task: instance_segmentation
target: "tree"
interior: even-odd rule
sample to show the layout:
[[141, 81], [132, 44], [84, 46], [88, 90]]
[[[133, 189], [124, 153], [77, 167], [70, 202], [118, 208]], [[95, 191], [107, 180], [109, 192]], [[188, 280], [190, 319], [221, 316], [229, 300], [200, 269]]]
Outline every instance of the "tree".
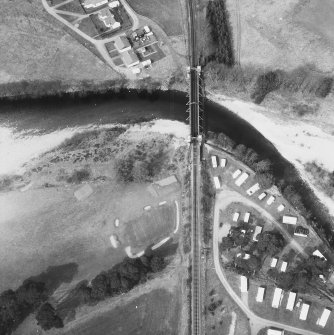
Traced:
[[8, 290], [3, 292], [0, 296], [0, 330], [2, 330], [1, 334], [10, 334], [11, 332], [18, 324], [23, 318], [24, 314], [20, 305], [17, 299], [15, 292], [11, 290]]
[[148, 180], [148, 169], [147, 164], [146, 162], [136, 161], [135, 160], [132, 171], [133, 181], [139, 183], [140, 183], [144, 182]]
[[270, 256], [273, 256], [277, 254], [281, 251], [282, 251], [285, 245], [285, 241], [283, 236], [278, 232], [265, 232], [263, 233], [258, 235], [258, 237], [257, 250], [261, 253], [263, 253]]
[[150, 263], [152, 272], [157, 273], [155, 272], [159, 272], [164, 269], [166, 265], [164, 259], [162, 257], [154, 256], [153, 256]]
[[247, 149], [247, 147], [246, 146], [242, 144], [239, 144], [235, 147], [234, 152], [235, 156], [240, 160], [244, 160], [243, 159], [246, 153]]
[[266, 159], [264, 160], [258, 161], [255, 166], [255, 171], [258, 173], [269, 172], [271, 169], [272, 168], [270, 160]]
[[253, 149], [249, 148], [246, 151], [246, 153], [243, 159], [243, 162], [252, 168], [257, 165], [256, 164], [256, 163], [259, 157], [258, 155]]
[[61, 319], [57, 314], [54, 308], [48, 303], [44, 303], [40, 308], [36, 316], [36, 319], [38, 323], [43, 329], [44, 330], [49, 330], [53, 328], [61, 328], [65, 325], [63, 325], [63, 321]]
[[272, 174], [268, 173], [258, 173], [255, 175], [255, 179], [259, 184], [262, 188], [267, 189], [273, 186], [274, 184], [274, 178]]
[[45, 283], [41, 282], [36, 282], [30, 279], [28, 279], [23, 282], [23, 284], [17, 289], [16, 294], [17, 298], [19, 302], [27, 306], [27, 308], [32, 309], [36, 308], [39, 304], [47, 299], [47, 294], [46, 290]]
[[222, 238], [222, 241], [220, 245], [220, 249], [221, 251], [228, 250], [234, 247], [234, 241], [230, 236], [226, 236]]
[[99, 274], [92, 280], [91, 284], [92, 288], [91, 294], [94, 299], [101, 300], [105, 298], [109, 293], [109, 282], [108, 277], [106, 273], [103, 272]]

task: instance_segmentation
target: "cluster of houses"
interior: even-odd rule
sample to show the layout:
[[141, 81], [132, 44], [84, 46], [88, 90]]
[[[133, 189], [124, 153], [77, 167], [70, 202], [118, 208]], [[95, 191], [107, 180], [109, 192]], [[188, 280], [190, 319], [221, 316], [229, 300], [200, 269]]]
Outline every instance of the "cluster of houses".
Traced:
[[108, 6], [103, 8], [97, 12], [96, 13], [98, 16], [99, 20], [103, 22], [106, 28], [110, 28], [112, 30], [116, 30], [120, 28], [122, 23], [116, 20], [114, 15], [111, 11], [110, 9], [114, 9], [120, 6], [120, 2], [117, 0], [113, 0], [115, 1], [108, 2], [108, 0], [85, 0], [82, 4], [85, 9], [94, 9], [106, 4], [108, 4]]
[[[258, 235], [262, 233], [263, 228], [264, 227], [257, 225], [254, 230], [253, 235], [253, 241], [257, 242], [258, 240]], [[251, 214], [250, 212], [246, 212], [244, 215], [243, 222], [245, 223], [249, 223], [250, 216]], [[239, 218], [240, 218], [240, 214], [239, 212], [235, 212], [233, 215], [232, 220], [234, 222], [238, 222]], [[247, 231], [241, 231], [244, 233]]]
[[[125, 35], [119, 35], [121, 36], [116, 36], [114, 40], [114, 44], [121, 57], [124, 64], [127, 68], [132, 68], [132, 72], [136, 74], [141, 72], [139, 68], [133, 68], [137, 65], [141, 64], [142, 67], [146, 67], [150, 66], [152, 62], [151, 61], [150, 59], [145, 60], [141, 62], [140, 61], [131, 44], [128, 37]], [[145, 34], [153, 34], [151, 30], [148, 26], [144, 27]]]
[[[300, 308], [299, 313], [299, 319], [303, 321], [307, 320], [308, 315], [310, 307], [310, 303], [304, 302], [300, 298], [296, 303], [297, 296], [296, 292], [291, 291], [289, 293], [285, 309], [292, 312], [294, 308]], [[274, 293], [271, 304], [271, 307], [277, 309], [281, 306], [282, 300], [283, 300], [284, 292], [281, 288], [275, 287]], [[325, 327], [327, 323], [329, 317], [331, 313], [331, 308], [324, 308], [321, 315], [317, 320], [316, 324], [321, 327]], [[248, 278], [245, 276], [240, 276], [240, 289], [242, 293], [248, 292], [249, 287]], [[261, 303], [263, 302], [265, 297], [266, 287], [262, 286], [259, 286], [257, 291], [256, 298], [256, 302]], [[276, 334], [276, 333], [268, 331], [268, 334]], [[281, 330], [278, 334], [283, 334]]]

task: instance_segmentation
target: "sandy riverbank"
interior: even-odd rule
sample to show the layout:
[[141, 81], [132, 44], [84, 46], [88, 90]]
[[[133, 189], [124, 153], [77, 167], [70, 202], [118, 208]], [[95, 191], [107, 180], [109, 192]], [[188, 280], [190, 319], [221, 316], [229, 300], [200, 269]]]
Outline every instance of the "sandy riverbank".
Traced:
[[308, 162], [314, 161], [322, 165], [326, 169], [334, 171], [334, 157], [331, 153], [334, 149], [334, 134], [329, 132], [316, 124], [317, 123], [301, 120], [291, 119], [273, 112], [266, 108], [249, 102], [245, 102], [241, 100], [227, 97], [223, 95], [211, 93], [208, 98], [227, 108], [252, 125], [275, 146], [282, 155], [285, 158], [295, 165], [304, 180], [311, 186], [315, 193], [328, 209], [331, 215], [334, 215], [334, 200], [328, 196], [314, 185], [306, 173], [304, 165]]

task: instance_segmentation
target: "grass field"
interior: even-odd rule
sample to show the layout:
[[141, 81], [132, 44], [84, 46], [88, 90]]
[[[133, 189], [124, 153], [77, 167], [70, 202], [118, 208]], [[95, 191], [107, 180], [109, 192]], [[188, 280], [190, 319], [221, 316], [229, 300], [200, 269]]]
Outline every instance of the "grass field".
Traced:
[[124, 244], [129, 245], [133, 247], [140, 248], [145, 247], [151, 244], [156, 243], [163, 239], [171, 234], [175, 227], [176, 211], [174, 203], [166, 205], [160, 206], [144, 212], [138, 219], [135, 219], [125, 223], [124, 231], [122, 235], [124, 235], [125, 239]]
[[162, 289], [156, 289], [149, 293], [143, 295], [132, 301], [132, 302], [102, 314], [86, 322], [84, 322], [72, 330], [66, 331], [62, 334], [71, 335], [79, 334], [84, 335], [105, 335], [109, 334], [116, 335], [141, 335], [178, 334], [179, 317], [181, 308], [178, 296], [177, 291], [172, 292]]
[[74, 0], [70, 2], [65, 4], [64, 5], [57, 8], [59, 10], [67, 11], [75, 13], [84, 14], [85, 14], [85, 12], [82, 6], [79, 1], [80, 0]]
[[23, 1], [17, 0], [3, 2], [1, 8], [0, 38], [2, 42], [2, 51], [0, 59], [7, 65], [1, 70], [0, 83], [14, 82], [24, 80], [31, 81], [35, 80], [44, 81], [56, 80], [74, 82], [85, 80], [101, 81], [119, 77], [119, 75], [89, 51], [79, 42], [66, 33], [61, 24], [44, 10], [40, 0]]
[[163, 28], [167, 35], [171, 36], [183, 34], [182, 23], [181, 25], [182, 15], [180, 5], [178, 0], [171, 0], [167, 2], [162, 0], [129, 0], [128, 3], [137, 13], [147, 17], [151, 19], [157, 23]]
[[99, 35], [99, 33], [91, 17], [87, 17], [77, 22], [79, 23], [79, 27], [78, 28], [89, 36], [91, 37], [95, 37]]
[[[206, 311], [206, 334], [213, 335], [229, 334], [229, 330], [232, 316], [232, 312], [235, 312], [237, 316], [236, 321], [236, 326], [234, 335], [245, 335], [250, 334], [249, 323], [246, 317], [229, 296], [224, 288], [215, 272], [213, 262], [210, 256], [206, 270], [206, 289], [205, 293], [206, 299], [205, 303]], [[208, 311], [208, 308], [212, 303], [221, 301], [220, 306], [215, 310], [213, 314]]]

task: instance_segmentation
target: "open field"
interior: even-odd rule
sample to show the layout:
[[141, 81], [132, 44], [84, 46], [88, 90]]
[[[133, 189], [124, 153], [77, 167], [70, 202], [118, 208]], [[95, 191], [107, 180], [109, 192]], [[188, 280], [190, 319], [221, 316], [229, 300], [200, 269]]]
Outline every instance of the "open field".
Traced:
[[147, 17], [151, 19], [161, 26], [167, 35], [171, 36], [176, 35], [180, 35], [184, 33], [182, 27], [182, 14], [180, 4], [178, 0], [174, 0], [166, 2], [162, 0], [129, 0], [128, 2], [131, 7], [139, 14]]
[[85, 14], [85, 12], [82, 6], [79, 1], [80, 0], [72, 0], [72, 1], [63, 5], [59, 7], [56, 8], [59, 10], [68, 11], [70, 12], [82, 14]]
[[[16, 186], [10, 191], [0, 193], [0, 206], [2, 210], [0, 220], [1, 233], [0, 240], [0, 269], [2, 276], [0, 290], [17, 287], [27, 277], [41, 273], [49, 266], [73, 262], [77, 263], [79, 267], [75, 281], [85, 278], [90, 278], [102, 270], [110, 267], [127, 255], [124, 249], [127, 245], [122, 245], [117, 249], [113, 249], [110, 242], [110, 237], [113, 233], [122, 241], [128, 238], [124, 223], [134, 221], [144, 213], [143, 208], [148, 205], [155, 207], [162, 201], [173, 202], [179, 191], [153, 195], [147, 189], [148, 183], [123, 183], [118, 181], [114, 167], [112, 150], [127, 150], [132, 142], [137, 143], [145, 138], [156, 139], [168, 138], [168, 136], [155, 134], [131, 132], [118, 138], [119, 132], [107, 131], [103, 130], [77, 135], [58, 148], [27, 164], [27, 173], [23, 175], [21, 183], [30, 185], [24, 193], [20, 191], [20, 186]], [[163, 218], [170, 218], [168, 233], [174, 230], [175, 209], [166, 207], [161, 217], [156, 215], [151, 218], [159, 220], [158, 230], [150, 230], [150, 238], [155, 240], [154, 234], [164, 233]], [[94, 191], [89, 197], [80, 201], [74, 196], [74, 192], [81, 188], [82, 176]], [[143, 232], [137, 239], [143, 247], [147, 246]], [[115, 227], [115, 218], [119, 219], [120, 227]], [[169, 139], [165, 144], [171, 143]]]
[[72, 330], [65, 331], [63, 334], [70, 335], [80, 334], [85, 335], [107, 335], [105, 334], [121, 335], [140, 334], [145, 335], [168, 334], [178, 334], [178, 323], [181, 306], [176, 291], [172, 293], [164, 289], [156, 289], [149, 293], [140, 296], [131, 302], [95, 317], [86, 322], [82, 323]]
[[132, 246], [136, 248], [145, 248], [145, 246], [158, 242], [164, 238], [169, 237], [175, 228], [176, 220], [176, 209], [174, 204], [166, 204], [146, 211], [137, 219], [124, 223], [124, 229], [123, 234], [125, 237], [124, 244]]
[[25, 1], [15, 0], [2, 2], [0, 38], [2, 42], [2, 46], [1, 61], [7, 65], [0, 71], [1, 75], [0, 83], [4, 83], [25, 80], [30, 81], [35, 80], [48, 81], [52, 80], [71, 81], [78, 81], [87, 80], [100, 81], [119, 78], [119, 75], [95, 56], [76, 40], [64, 32], [59, 22], [54, 19], [43, 10], [43, 6], [39, 0]]
[[[224, 288], [217, 275], [216, 275], [211, 255], [210, 255], [207, 263], [206, 272], [206, 288], [205, 295], [206, 299], [205, 303], [206, 311], [206, 334], [213, 335], [229, 334], [229, 332], [232, 316], [232, 312], [236, 313], [236, 325], [234, 335], [245, 335], [250, 334], [249, 323], [246, 316], [239, 309], [234, 303]], [[218, 302], [218, 306], [215, 310], [212, 303]], [[214, 313], [210, 312], [210, 304], [211, 308]]]

